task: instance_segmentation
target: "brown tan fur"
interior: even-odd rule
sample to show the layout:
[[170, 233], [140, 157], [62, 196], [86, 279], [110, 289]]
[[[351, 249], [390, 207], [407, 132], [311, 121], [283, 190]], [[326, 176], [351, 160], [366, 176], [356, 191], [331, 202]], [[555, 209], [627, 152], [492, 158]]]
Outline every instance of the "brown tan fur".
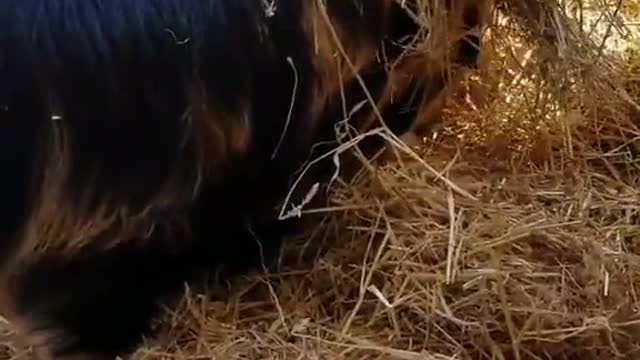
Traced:
[[[453, 2], [454, 6], [452, 10], [447, 11], [447, 16], [440, 16], [445, 10], [439, 1], [435, 3], [432, 9], [434, 15], [425, 20], [430, 26], [431, 35], [426, 39], [422, 39], [418, 33], [412, 44], [396, 62], [390, 65], [390, 79], [385, 92], [378, 105], [383, 106], [394, 103], [394, 94], [405, 91], [412, 77], [417, 76], [422, 76], [424, 81], [432, 81], [444, 76], [447, 80], [443, 89], [432, 94], [428, 91], [422, 101], [417, 116], [408, 133], [418, 133], [424, 131], [440, 121], [440, 117], [447, 97], [451, 95], [460, 84], [468, 73], [468, 69], [452, 67], [452, 55], [457, 49], [457, 44], [467, 33], [463, 28], [464, 13], [470, 8], [475, 8], [483, 20], [488, 17], [491, 6], [491, 0], [460, 0]], [[373, 123], [374, 119], [370, 119], [369, 124]]]
[[[54, 249], [70, 256], [86, 246], [103, 243], [110, 248], [123, 241], [140, 240], [148, 237], [152, 231], [157, 231], [149, 213], [160, 210], [164, 207], [177, 207], [186, 204], [192, 195], [197, 192], [200, 184], [230, 159], [245, 152], [250, 142], [250, 123], [247, 114], [223, 114], [202, 88], [194, 87], [191, 92], [191, 104], [184, 117], [185, 137], [191, 137], [198, 167], [189, 181], [188, 192], [174, 185], [182, 182], [171, 179], [167, 183], [172, 185], [157, 193], [146, 208], [138, 212], [122, 207], [116, 208], [104, 205], [93, 211], [86, 210], [83, 205], [68, 202], [65, 189], [69, 147], [65, 144], [64, 129], [60, 126], [57, 132], [59, 136], [53, 142], [44, 181], [37, 208], [33, 212], [26, 225], [21, 253], [35, 255]], [[362, 69], [376, 61], [385, 61], [384, 55], [379, 52], [378, 44], [354, 42], [348, 35], [348, 24], [340, 24], [331, 20], [321, 0], [317, 0], [306, 7], [301, 22], [306, 35], [314, 45], [314, 65], [321, 76], [314, 90], [316, 99], [309, 113], [312, 125], [327, 106], [336, 105], [330, 102], [341, 98], [342, 85], [357, 78]], [[410, 49], [396, 62], [388, 65], [390, 80], [382, 96], [376, 100], [379, 107], [393, 103], [396, 93], [406, 90], [412, 76], [422, 76], [426, 80], [439, 76], [445, 69], [447, 54], [452, 50], [451, 45], [463, 35], [460, 31], [462, 15], [466, 6], [483, 6], [469, 0], [458, 2], [445, 24], [434, 24], [435, 41], [425, 42], [418, 37], [414, 48]], [[435, 122], [447, 93], [446, 88], [434, 97], [425, 98], [414, 129]], [[370, 114], [365, 128], [375, 123], [376, 114]], [[96, 238], [107, 236], [112, 240], [101, 242]], [[386, 11], [390, 9], [392, 0], [385, 2]]]
[[[445, 99], [461, 81], [465, 73], [457, 69], [449, 69], [451, 55], [456, 49], [455, 45], [465, 34], [462, 29], [464, 12], [470, 7], [476, 7], [485, 19], [490, 8], [490, 0], [468, 0], [454, 1], [454, 8], [448, 12], [447, 16], [439, 16], [445, 11], [438, 1], [432, 10], [436, 15], [424, 21], [430, 24], [429, 31], [433, 33], [425, 40], [419, 33], [411, 45], [400, 58], [389, 65], [384, 53], [379, 52], [379, 44], [364, 43], [355, 43], [351, 41], [345, 28], [336, 22], [332, 22], [322, 4], [319, 0], [307, 8], [307, 12], [302, 20], [305, 31], [314, 44], [316, 69], [324, 75], [317, 87], [317, 101], [312, 113], [317, 114], [328, 105], [331, 100], [340, 99], [339, 95], [343, 90], [343, 85], [355, 79], [363, 68], [376, 61], [386, 63], [390, 78], [383, 95], [376, 100], [378, 108], [394, 103], [396, 95], [407, 90], [412, 78], [422, 77], [424, 82], [441, 77], [445, 71], [449, 72], [447, 86], [443, 89], [423, 99], [419, 115], [411, 131], [417, 131], [438, 121]], [[363, 123], [362, 130], [378, 125], [376, 113], [369, 113], [369, 120]], [[385, 1], [386, 11], [390, 9], [394, 0]], [[396, 2], [406, 5], [406, 0]], [[349, 109], [343, 109], [345, 116]], [[413, 14], [419, 19], [419, 15]]]
[[194, 154], [198, 160], [200, 170], [206, 175], [214, 174], [218, 167], [225, 164], [232, 156], [240, 156], [246, 152], [251, 141], [250, 137], [251, 127], [248, 114], [239, 112], [232, 113], [220, 111], [221, 107], [208, 95], [203, 87], [194, 87], [191, 92], [191, 98], [190, 105], [184, 116], [185, 133], [193, 138], [194, 147], [198, 153]]
[[[187, 187], [180, 187], [185, 182], [169, 178], [164, 188], [155, 194], [146, 207], [139, 211], [135, 211], [125, 206], [113, 206], [106, 200], [96, 208], [90, 208], [88, 199], [94, 194], [94, 189], [88, 188], [83, 191], [83, 200], [71, 201], [68, 192], [68, 167], [71, 161], [69, 154], [70, 148], [66, 143], [62, 127], [60, 127], [56, 138], [51, 143], [49, 154], [42, 181], [38, 188], [33, 210], [24, 227], [19, 248], [13, 261], [18, 262], [26, 258], [34, 258], [52, 251], [60, 255], [71, 256], [92, 245], [96, 251], [114, 247], [126, 241], [143, 241], [151, 237], [154, 231], [166, 231], [170, 229], [159, 229], [154, 222], [152, 214], [171, 208], [178, 208], [187, 204], [195, 194], [202, 174], [200, 169], [194, 172]], [[183, 231], [187, 231], [186, 219], [174, 219], [175, 224]], [[198, 140], [207, 143], [202, 137], [212, 134], [205, 131], [196, 130], [192, 132], [198, 135]], [[211, 151], [203, 161], [211, 160], [213, 154], [219, 154], [219, 151]], [[194, 124], [200, 124], [207, 119], [196, 119]], [[223, 133], [212, 130], [214, 135], [222, 137]]]
[[[314, 90], [316, 99], [310, 112], [312, 119], [318, 120], [320, 114], [326, 107], [335, 105], [332, 101], [341, 99], [341, 96], [335, 96], [342, 93], [344, 84], [354, 79], [362, 69], [371, 64], [376, 58], [379, 44], [354, 42], [348, 35], [348, 24], [342, 24], [332, 20], [326, 10], [324, 3], [320, 0], [311, 0], [309, 6], [305, 7], [305, 12], [301, 19], [302, 28], [313, 47], [313, 61], [316, 71], [322, 75]], [[387, 12], [391, 5], [391, 0], [384, 2]]]

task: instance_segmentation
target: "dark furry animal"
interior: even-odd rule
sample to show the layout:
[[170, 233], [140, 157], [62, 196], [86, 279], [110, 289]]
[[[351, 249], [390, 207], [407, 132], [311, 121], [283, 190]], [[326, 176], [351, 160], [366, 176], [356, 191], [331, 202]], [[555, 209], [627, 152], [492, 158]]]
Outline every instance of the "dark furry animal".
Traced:
[[[358, 71], [394, 131], [400, 134], [411, 127], [417, 112], [445, 87], [448, 79], [419, 52], [401, 58], [402, 48], [420, 28], [394, 0], [324, 0], [325, 7], [312, 0], [5, 0], [0, 1], [0, 161], [3, 171], [0, 181], [0, 310], [47, 358], [110, 357], [130, 351], [147, 331], [159, 300], [175, 290], [199, 268], [215, 269], [227, 274], [245, 271], [276, 252], [290, 221], [278, 221], [279, 208], [300, 167], [309, 159], [315, 142], [331, 139], [334, 124], [348, 108], [366, 98], [353, 70]], [[456, 63], [473, 67], [478, 54], [476, 37], [469, 43], [462, 38], [464, 30], [481, 26], [480, 3], [474, 0], [453, 0], [446, 2], [451, 14], [451, 53]], [[311, 184], [323, 179], [321, 171], [304, 183]], [[369, 113], [358, 118], [362, 125], [371, 118]], [[302, 187], [294, 201], [299, 200], [309, 188]], [[390, 68], [382, 58], [397, 62]], [[339, 39], [344, 53], [335, 49]]]

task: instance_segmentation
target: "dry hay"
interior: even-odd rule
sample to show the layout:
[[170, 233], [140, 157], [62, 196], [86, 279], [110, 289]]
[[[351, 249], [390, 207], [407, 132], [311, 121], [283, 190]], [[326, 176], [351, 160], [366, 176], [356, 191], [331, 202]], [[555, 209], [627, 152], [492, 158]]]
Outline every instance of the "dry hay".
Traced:
[[[150, 341], [134, 355], [134, 359], [583, 359], [640, 358], [640, 170], [640, 55], [632, 47], [621, 56], [606, 52], [601, 39], [616, 31], [605, 25], [600, 35], [577, 31], [571, 20], [587, 17], [587, 0], [562, 9], [541, 1], [511, 0], [502, 2], [505, 16], [496, 15], [485, 39], [486, 52], [482, 68], [449, 100], [443, 126], [427, 136], [421, 145], [410, 148], [389, 135], [392, 162], [370, 166], [351, 183], [335, 187], [332, 208], [305, 210], [320, 216], [320, 225], [310, 230], [308, 236], [288, 249], [289, 254], [313, 253], [322, 244], [322, 255], [289, 259], [279, 272], [244, 278], [233, 284], [231, 300], [213, 300], [218, 291], [196, 292], [188, 288], [184, 297], [160, 322], [162, 337]], [[591, 12], [619, 15], [608, 23], [640, 37], [639, 27], [624, 29], [619, 18], [640, 20], [640, 7], [630, 2], [617, 9], [616, 4], [593, 6]]]

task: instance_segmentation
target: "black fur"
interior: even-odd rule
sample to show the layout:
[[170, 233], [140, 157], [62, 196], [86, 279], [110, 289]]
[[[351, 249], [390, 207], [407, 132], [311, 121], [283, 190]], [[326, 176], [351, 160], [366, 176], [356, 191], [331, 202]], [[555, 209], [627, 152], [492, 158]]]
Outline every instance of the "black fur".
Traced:
[[[340, 119], [340, 105], [327, 106], [316, 121], [311, 121], [309, 110], [315, 100], [312, 90], [320, 75], [313, 66], [313, 44], [299, 27], [304, 6], [311, 6], [312, 0], [277, 0], [273, 17], [266, 13], [263, 0], [5, 0], [0, 2], [0, 164], [4, 170], [0, 180], [0, 248], [5, 306], [27, 333], [40, 330], [47, 334], [43, 347], [53, 357], [79, 353], [114, 356], [132, 349], [148, 329], [159, 299], [175, 290], [201, 266], [229, 273], [244, 271], [275, 254], [290, 222], [276, 220], [281, 202], [316, 141], [330, 138], [334, 121]], [[393, 44], [417, 29], [400, 8], [385, 14], [382, 0], [327, 0], [329, 15], [349, 28], [352, 41], [386, 46], [388, 54], [398, 53]], [[228, 134], [216, 139], [202, 135], [208, 119], [223, 132], [239, 126], [245, 114], [248, 119], [248, 144], [244, 147], [223, 146]], [[92, 233], [55, 225], [63, 213], [73, 221], [91, 220], [104, 209], [115, 216], [103, 231]], [[407, 109], [411, 104], [407, 93], [404, 101], [385, 110], [385, 115], [397, 115], [394, 131], [406, 130], [415, 114]], [[378, 96], [387, 78], [383, 66], [372, 61], [362, 76]], [[459, 61], [472, 67], [478, 54], [464, 45]], [[349, 102], [355, 104], [364, 98], [355, 81], [349, 85]], [[86, 235], [86, 247], [74, 250], [64, 246]], [[293, 85], [297, 80], [297, 93], [290, 120], [287, 124]], [[31, 243], [48, 245], [40, 252], [24, 246]], [[212, 106], [200, 116], [192, 104]], [[274, 152], [286, 127], [285, 136], [274, 158]], [[55, 210], [42, 211], [43, 203]], [[390, 17], [389, 27], [380, 26]]]

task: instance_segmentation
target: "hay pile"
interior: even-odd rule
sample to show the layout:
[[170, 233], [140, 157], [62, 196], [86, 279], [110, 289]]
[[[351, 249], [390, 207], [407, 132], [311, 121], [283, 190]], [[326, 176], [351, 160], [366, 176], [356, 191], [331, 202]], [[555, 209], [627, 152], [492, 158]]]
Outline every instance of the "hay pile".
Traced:
[[[244, 278], [235, 283], [230, 301], [213, 301], [214, 290], [206, 294], [187, 291], [185, 297], [160, 322], [162, 337], [150, 341], [134, 355], [134, 359], [600, 359], [640, 358], [640, 56], [633, 47], [640, 43], [640, 27], [624, 27], [621, 18], [639, 23], [640, 5], [628, 1], [624, 6], [577, 3], [565, 9], [540, 1], [510, 0], [501, 2], [504, 14], [496, 16], [484, 42], [487, 50], [482, 68], [448, 102], [444, 126], [425, 137], [423, 144], [410, 148], [389, 137], [393, 159], [359, 175], [353, 183], [336, 187], [331, 208], [306, 210], [321, 215], [321, 224], [287, 250], [295, 255], [324, 251], [321, 256], [290, 258], [278, 273]], [[601, 30], [588, 35], [588, 13], [603, 15]], [[633, 44], [629, 49], [610, 51], [602, 43]], [[629, 39], [606, 40], [618, 30]], [[574, 20], [583, 18], [585, 31], [580, 32]]]

